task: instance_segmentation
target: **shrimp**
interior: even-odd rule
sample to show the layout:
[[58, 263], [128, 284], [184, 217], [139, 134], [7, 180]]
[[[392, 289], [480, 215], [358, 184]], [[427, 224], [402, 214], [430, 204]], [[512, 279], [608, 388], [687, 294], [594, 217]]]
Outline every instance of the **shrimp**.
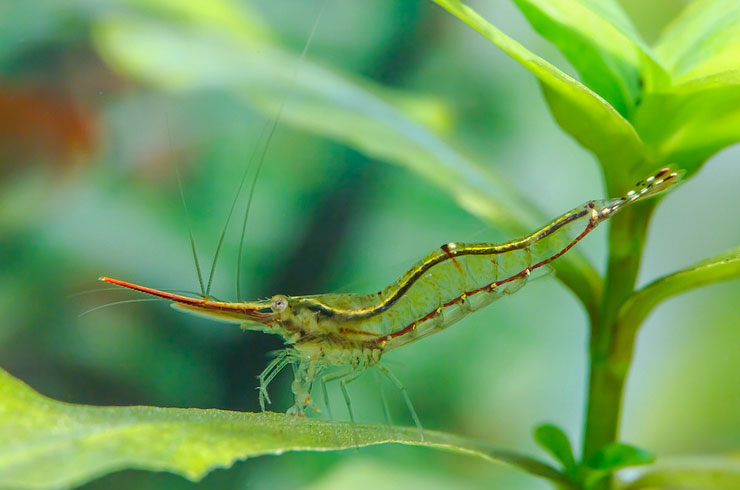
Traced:
[[421, 433], [421, 425], [406, 391], [398, 380], [380, 361], [387, 351], [404, 346], [445, 329], [468, 315], [521, 288], [535, 272], [566, 253], [601, 223], [632, 203], [658, 194], [678, 183], [683, 172], [664, 168], [637, 185], [625, 195], [615, 199], [590, 201], [563, 214], [530, 235], [501, 244], [481, 243], [446, 243], [419, 261], [397, 280], [382, 290], [372, 294], [332, 293], [303, 296], [276, 295], [268, 300], [237, 302], [216, 301], [206, 297], [198, 298], [169, 293], [107, 277], [99, 280], [172, 301], [174, 307], [183, 311], [238, 323], [244, 329], [280, 335], [287, 346], [269, 364], [259, 377], [259, 397], [262, 411], [269, 400], [267, 386], [284, 367], [293, 365], [294, 377], [292, 388], [295, 403], [287, 413], [302, 416], [309, 407], [317, 410], [311, 398], [313, 385], [320, 382], [328, 408], [326, 382], [338, 380], [348, 408], [350, 419], [354, 421], [346, 386], [374, 365], [399, 388]]

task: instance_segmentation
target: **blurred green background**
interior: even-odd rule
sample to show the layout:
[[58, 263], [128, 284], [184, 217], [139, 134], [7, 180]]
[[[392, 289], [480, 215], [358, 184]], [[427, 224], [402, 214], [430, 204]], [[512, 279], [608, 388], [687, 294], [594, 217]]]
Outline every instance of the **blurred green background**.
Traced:
[[[250, 298], [335, 291], [373, 291], [387, 284], [418, 258], [445, 241], [497, 241], [511, 238], [460, 209], [454, 199], [412, 171], [365, 156], [361, 147], [346, 146], [313, 130], [328, 113], [295, 104], [305, 82], [320, 69], [363, 87], [425, 124], [454, 148], [501, 177], [553, 217], [589, 199], [604, 197], [598, 171], [590, 155], [555, 127], [532, 75], [428, 0], [262, 0], [253, 2], [144, 0], [4, 0], [0, 5], [0, 314], [0, 365], [44, 394], [64, 401], [105, 405], [147, 405], [257, 410], [256, 378], [280, 342], [274, 337], [184, 315], [159, 302], [126, 303], [84, 312], [114, 302], [141, 298], [126, 290], [100, 291], [96, 277], [105, 275], [159, 288], [198, 289], [175, 171], [179, 165], [201, 263], [209, 264], [239, 180], [281, 101], [290, 114], [292, 101], [302, 123], [279, 122], [256, 187], [242, 266], [243, 288]], [[533, 425], [547, 420], [563, 426], [574, 440], [580, 440], [586, 376], [586, 317], [571, 294], [551, 274], [445, 332], [386, 355], [390, 365], [405, 384], [425, 427], [463, 434], [527, 452], [538, 452], [530, 436]], [[740, 361], [738, 345], [740, 282], [711, 286], [668, 301], [650, 317], [640, 336], [623, 412], [623, 439], [663, 454], [727, 451], [740, 446]], [[254, 459], [213, 473], [197, 485], [168, 474], [124, 471], [88, 484], [84, 488], [461, 488], [547, 488], [546, 484], [513, 470], [426, 449], [389, 446], [327, 454], [298, 453]], [[719, 153], [694, 179], [664, 199], [653, 220], [640, 280], [641, 284], [740, 243], [740, 222], [737, 215], [738, 147]], [[572, 73], [566, 61], [533, 31], [511, 3], [470, 2], [489, 19], [531, 49]], [[685, 2], [623, 0], [623, 5], [650, 43]], [[236, 225], [229, 231], [215, 277], [214, 295], [232, 300], [239, 239]], [[383, 422], [378, 388], [371, 374], [350, 386], [356, 415], [361, 422]], [[603, 271], [607, 233], [599, 228], [580, 247]], [[283, 411], [291, 404], [288, 371], [272, 384], [273, 410]], [[390, 395], [395, 423], [412, 423], [398, 393]], [[166, 36], [183, 31], [194, 33], [186, 50]], [[244, 63], [229, 50], [211, 49], [221, 41], [244, 48]], [[315, 36], [303, 63], [298, 57], [322, 9]], [[338, 390], [331, 387], [335, 415], [347, 419]], [[261, 80], [254, 87], [233, 82], [242, 71]], [[347, 95], [320, 76], [316, 83], [329, 94]]]

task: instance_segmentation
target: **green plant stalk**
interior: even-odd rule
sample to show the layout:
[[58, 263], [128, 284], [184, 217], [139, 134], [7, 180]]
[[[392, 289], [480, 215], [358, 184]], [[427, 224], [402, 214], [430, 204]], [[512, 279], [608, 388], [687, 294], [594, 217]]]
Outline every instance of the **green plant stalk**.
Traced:
[[[605, 445], [617, 441], [619, 422], [624, 386], [631, 362], [634, 345], [634, 335], [631, 342], [615, 341], [619, 337], [617, 318], [620, 307], [633, 294], [639, 268], [648, 225], [656, 200], [629, 208], [611, 220], [609, 235], [609, 260], [601, 311], [596, 321], [591, 323], [589, 387], [583, 447], [584, 462]], [[610, 489], [610, 480], [605, 480], [597, 488]]]

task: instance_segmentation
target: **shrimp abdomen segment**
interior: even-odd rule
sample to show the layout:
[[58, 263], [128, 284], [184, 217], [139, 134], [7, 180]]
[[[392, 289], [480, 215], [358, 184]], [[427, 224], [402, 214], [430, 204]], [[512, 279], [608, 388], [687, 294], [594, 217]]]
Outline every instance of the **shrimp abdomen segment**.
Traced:
[[[440, 249], [443, 254], [432, 254], [415, 266], [422, 268], [439, 257], [440, 261], [418, 277], [412, 270], [385, 291], [391, 297], [395, 290], [406, 288], [406, 294], [397, 300], [395, 305], [382, 315], [384, 324], [381, 330], [388, 332], [379, 339], [386, 349], [397, 347], [431, 334], [456, 322], [465, 316], [489, 304], [504, 295], [514, 293], [526, 283], [532, 273], [546, 265], [570, 248], [596, 225], [590, 202], [565, 214], [531, 235], [522, 239], [498, 245], [484, 243], [476, 244], [448, 244]], [[405, 281], [413, 281], [413, 285], [407, 287]]]

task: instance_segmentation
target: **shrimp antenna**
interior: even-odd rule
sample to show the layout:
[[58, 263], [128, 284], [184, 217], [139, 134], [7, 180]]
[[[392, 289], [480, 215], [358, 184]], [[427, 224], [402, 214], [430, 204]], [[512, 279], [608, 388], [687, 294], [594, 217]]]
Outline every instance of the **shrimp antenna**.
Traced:
[[[202, 296], [207, 296], [207, 292], [205, 288], [197, 254], [190, 216], [184, 193], [181, 175], [178, 163], [176, 159], [174, 165], [179, 192], [183, 206], [185, 214], [188, 230], [192, 254], [198, 278], [200, 288]], [[173, 147], [169, 121], [169, 116], [165, 112], [166, 123], [168, 138], [168, 143], [170, 147], [170, 151], [172, 151]]]
[[[255, 146], [248, 160], [248, 164], [242, 176], [218, 241], [209, 275], [207, 286], [204, 294], [209, 295], [212, 285], [216, 266], [229, 224], [249, 172], [253, 165], [254, 159], [263, 140], [265, 141], [263, 150], [258, 162], [255, 173], [250, 185], [250, 189], [240, 241], [237, 270], [237, 301], [240, 301], [239, 274], [243, 243], [247, 218], [250, 209], [255, 187], [273, 135], [281, 116], [286, 99], [284, 98], [281, 103], [279, 110], [272, 123], [269, 134], [264, 138], [268, 125], [264, 126]], [[308, 47], [314, 34], [323, 10], [323, 7], [321, 12], [317, 18], [307, 42], [300, 57], [299, 62], [303, 60]], [[294, 85], [297, 69], [294, 73], [290, 86]]]
[[159, 298], [139, 298], [137, 299], [132, 299], [112, 302], [97, 306], [89, 309], [79, 314], [78, 317], [81, 317], [96, 311], [106, 308], [119, 305], [135, 303], [147, 302], [164, 301]]
[[[267, 126], [264, 127], [248, 160], [249, 163], [245, 169], [238, 186], [223, 228], [220, 235], [209, 274], [207, 286], [205, 290], [205, 296], [209, 295], [212, 285], [216, 266], [229, 224], [248, 174], [254, 160], [258, 147]], [[254, 188], [254, 184], [252, 184], [252, 189]]]
[[[243, 220], [237, 259], [236, 280], [236, 296], [237, 302], [241, 301], [241, 262], [243, 254], [244, 243], [249, 214], [257, 180], [265, 160], [272, 139], [283, 112], [291, 90], [295, 83], [299, 69], [305, 58], [313, 39], [320, 21], [327, 6], [329, 0], [325, 0], [318, 14], [305, 44], [294, 69], [290, 82], [288, 86], [286, 95], [281, 102], [276, 115], [273, 120], [257, 165], [254, 176], [251, 182], [248, 198]], [[241, 192], [241, 183], [238, 191]]]

